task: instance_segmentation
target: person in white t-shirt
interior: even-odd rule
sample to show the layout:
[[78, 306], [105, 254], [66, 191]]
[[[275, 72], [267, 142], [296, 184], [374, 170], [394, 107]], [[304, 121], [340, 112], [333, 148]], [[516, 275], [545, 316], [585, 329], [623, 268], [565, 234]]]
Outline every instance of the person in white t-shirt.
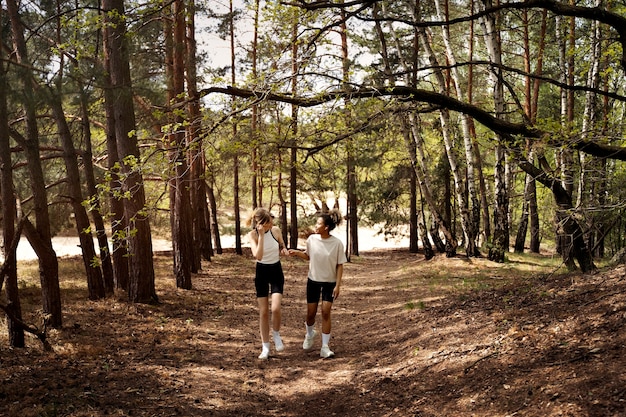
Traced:
[[312, 349], [317, 333], [314, 328], [320, 296], [322, 300], [322, 346], [320, 352], [321, 358], [328, 358], [334, 356], [334, 352], [329, 347], [331, 331], [331, 310], [333, 303], [339, 296], [343, 273], [343, 265], [347, 260], [341, 240], [329, 233], [341, 222], [341, 215], [336, 210], [328, 214], [323, 214], [318, 217], [313, 234], [308, 237], [305, 251], [290, 249], [288, 253], [309, 261], [309, 269], [307, 283], [307, 298], [306, 333], [302, 348], [308, 350]]
[[260, 316], [259, 323], [262, 342], [262, 351], [258, 358], [264, 360], [269, 359], [270, 347], [270, 338], [269, 334], [270, 322], [270, 309], [269, 294], [271, 294], [271, 311], [272, 333], [276, 351], [284, 351], [284, 345], [280, 336], [281, 315], [281, 304], [284, 286], [284, 276], [280, 259], [280, 255], [290, 255], [284, 243], [280, 229], [272, 224], [274, 216], [266, 209], [257, 208], [250, 220], [253, 228], [248, 235], [253, 255], [256, 261], [255, 282], [256, 293]]

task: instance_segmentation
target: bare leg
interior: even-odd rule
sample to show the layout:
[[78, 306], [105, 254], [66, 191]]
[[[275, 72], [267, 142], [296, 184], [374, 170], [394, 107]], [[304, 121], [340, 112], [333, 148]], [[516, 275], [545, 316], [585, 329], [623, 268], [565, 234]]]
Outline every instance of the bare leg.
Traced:
[[325, 334], [330, 334], [331, 332], [331, 312], [332, 304], [334, 303], [327, 301], [323, 301], [322, 304], [322, 333]]
[[257, 298], [259, 309], [259, 322], [261, 338], [263, 343], [269, 343], [269, 302], [268, 297], [259, 297]]
[[271, 302], [272, 329], [275, 331], [279, 331], [281, 326], [281, 319], [282, 315], [281, 308], [282, 294], [278, 293], [274, 293], [270, 296], [272, 297]]
[[313, 326], [315, 323], [316, 314], [317, 314], [318, 303], [308, 303], [307, 306], [307, 311], [306, 324], [309, 326]]

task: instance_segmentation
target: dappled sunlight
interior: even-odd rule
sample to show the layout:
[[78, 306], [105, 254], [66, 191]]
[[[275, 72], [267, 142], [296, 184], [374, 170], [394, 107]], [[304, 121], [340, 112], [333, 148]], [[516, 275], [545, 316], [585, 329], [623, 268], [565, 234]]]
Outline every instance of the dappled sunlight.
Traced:
[[[576, 415], [606, 415], [592, 410], [616, 410], [622, 397], [618, 387], [624, 386], [623, 327], [626, 308], [626, 281], [621, 268], [610, 275], [554, 275], [553, 264], [530, 261], [537, 270], [521, 273], [514, 265], [525, 265], [522, 257], [507, 264], [495, 264], [483, 259], [450, 259], [440, 256], [426, 263], [416, 254], [383, 251], [365, 254], [346, 265], [341, 295], [333, 305], [332, 359], [320, 359], [320, 337], [311, 351], [302, 351], [307, 263], [296, 259], [284, 259], [286, 280], [281, 333], [286, 349], [279, 353], [272, 350], [268, 361], [257, 360], [260, 349], [257, 307], [253, 284], [254, 265], [248, 258], [226, 253], [203, 265], [203, 271], [193, 276], [193, 290], [176, 289], [169, 257], [157, 257], [155, 267], [159, 305], [128, 304], [122, 291], [107, 300], [87, 301], [86, 288], [76, 272], [64, 279], [73, 285], [63, 289], [64, 327], [47, 332], [54, 351], [44, 353], [37, 341], [28, 336], [27, 355], [3, 348], [3, 395], [11, 397], [7, 404], [21, 404], [38, 417], [51, 402], [63, 406], [68, 417], [85, 415], [83, 410], [100, 410], [92, 416], [114, 415], [133, 408], [140, 415], [229, 416], [233, 415], [300, 416], [308, 412], [341, 415], [390, 415], [413, 409], [426, 416], [453, 415], [491, 416], [513, 414], [519, 409], [536, 416], [536, 410], [558, 410]], [[34, 314], [38, 303], [36, 281], [24, 281], [26, 310]], [[0, 331], [0, 342], [6, 346], [6, 324]], [[58, 383], [52, 383], [56, 374], [62, 375]]]

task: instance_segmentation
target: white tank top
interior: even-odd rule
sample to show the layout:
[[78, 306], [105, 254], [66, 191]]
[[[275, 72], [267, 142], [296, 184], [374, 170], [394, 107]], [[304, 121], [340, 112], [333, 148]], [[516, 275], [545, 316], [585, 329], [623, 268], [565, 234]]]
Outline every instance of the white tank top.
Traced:
[[274, 264], [280, 261], [279, 249], [279, 244], [270, 229], [264, 235], [263, 257], [259, 262], [265, 264]]

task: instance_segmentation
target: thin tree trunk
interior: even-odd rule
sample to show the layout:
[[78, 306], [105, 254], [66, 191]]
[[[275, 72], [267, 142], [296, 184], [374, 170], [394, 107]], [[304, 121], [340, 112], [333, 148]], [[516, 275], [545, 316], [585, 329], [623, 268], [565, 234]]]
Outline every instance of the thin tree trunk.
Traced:
[[215, 197], [213, 183], [213, 179], [211, 175], [208, 179], [209, 182], [205, 183], [206, 198], [208, 199], [209, 209], [209, 214], [210, 216], [208, 220], [210, 225], [211, 235], [213, 239], [213, 246], [217, 254], [222, 254], [223, 252], [220, 235], [219, 227], [217, 219], [217, 202]]
[[[239, 168], [239, 156], [236, 151], [233, 158], [233, 195], [234, 200], [233, 205], [235, 221], [235, 247], [237, 255], [242, 255], [241, 226], [240, 203]], [[233, 8], [233, 1], [230, 0], [229, 4], [230, 18], [230, 37], [231, 59], [231, 82], [233, 86], [236, 85], [236, 70], [235, 47], [234, 17]], [[232, 132], [232, 140], [236, 143], [238, 139], [237, 129], [237, 125], [235, 121], [233, 121]], [[234, 96], [233, 98], [232, 108], [235, 109]]]
[[[170, 201], [172, 225], [173, 265], [177, 288], [186, 289], [192, 289], [191, 271], [193, 267], [197, 273], [198, 267], [193, 250], [194, 245], [191, 215], [191, 202], [189, 188], [190, 183], [185, 136], [184, 132], [177, 128], [174, 132], [169, 133], [170, 161], [174, 171], [174, 177], [170, 182], [174, 188], [169, 194], [174, 198]], [[181, 100], [185, 89], [184, 83], [185, 77], [185, 9], [183, 0], [175, 0], [171, 6], [173, 24], [171, 28], [172, 38], [172, 60], [169, 73], [169, 103], [175, 103]], [[173, 127], [183, 125], [183, 119], [180, 114], [174, 113], [172, 123]]]
[[[506, 171], [506, 161], [505, 148], [502, 144], [502, 139], [498, 136], [495, 151], [494, 179], [495, 185], [494, 226], [493, 239], [488, 256], [491, 261], [504, 262], [509, 245], [509, 201]], [[499, 35], [494, 15], [488, 15], [481, 18], [481, 23], [483, 27], [484, 39], [490, 59], [497, 67], [488, 73], [494, 87], [493, 91], [494, 107], [496, 117], [504, 117], [505, 111], [503, 82], [500, 67], [501, 63], [501, 48]], [[492, 5], [491, 0], [484, 0], [484, 8], [489, 9]]]
[[[434, 218], [436, 223], [441, 226], [443, 232], [446, 237], [447, 243], [443, 250], [451, 257], [456, 255], [457, 242], [451, 230], [441, 214], [431, 192], [432, 187], [427, 172], [422, 139], [419, 130], [420, 123], [417, 120], [417, 116], [410, 112], [406, 118], [401, 118], [403, 129], [402, 128], [403, 135], [412, 163], [418, 181], [422, 196], [426, 201]], [[375, 26], [381, 45], [381, 54], [383, 58], [384, 68], [388, 81], [392, 86], [395, 85], [392, 75], [388, 56], [386, 39], [379, 20], [376, 20]], [[411, 72], [411, 68], [408, 62], [415, 62], [415, 58], [409, 61], [402, 56], [400, 56], [408, 77]], [[415, 28], [416, 32], [414, 38], [415, 49], [418, 49], [418, 39], [422, 38], [423, 28]], [[395, 33], [392, 26], [388, 26], [397, 44], [399, 45], [398, 37]], [[374, 17], [378, 15], [378, 3], [374, 3], [373, 8]], [[416, 7], [413, 12], [417, 15], [420, 11]], [[407, 82], [411, 81], [410, 77]]]
[[43, 307], [44, 313], [50, 316], [49, 324], [55, 328], [60, 328], [62, 324], [62, 308], [59, 283], [57, 258], [52, 246], [50, 223], [45, 185], [45, 179], [40, 161], [39, 140], [39, 134], [37, 124], [36, 106], [34, 97], [35, 81], [30, 69], [31, 65], [28, 59], [23, 25], [18, 10], [18, 6], [15, 0], [7, 0], [6, 5], [12, 31], [17, 61], [20, 65], [16, 67], [20, 74], [22, 99], [25, 115], [25, 137], [20, 144], [24, 147], [30, 176], [30, 186], [32, 190], [36, 225], [29, 237], [42, 249], [39, 253], [39, 265]]
[[88, 103], [87, 94], [81, 84], [80, 91], [81, 120], [85, 149], [83, 152], [83, 162], [87, 189], [89, 194], [90, 208], [91, 215], [95, 228], [98, 243], [103, 280], [106, 294], [112, 294], [114, 290], [114, 273], [110, 250], [103, 217], [101, 211], [101, 206], [96, 184], [93, 162], [91, 130], [91, 126], [88, 108]]
[[419, 231], [417, 207], [417, 179], [416, 175], [415, 170], [411, 164], [410, 181], [410, 201], [409, 224], [409, 253], [417, 253], [419, 250], [418, 239], [419, 241]]
[[[128, 248], [124, 237], [128, 226], [126, 217], [124, 215], [124, 205], [122, 200], [116, 196], [115, 190], [121, 190], [122, 182], [118, 168], [120, 163], [117, 148], [115, 121], [113, 108], [115, 100], [112, 94], [112, 90], [109, 76], [104, 76], [104, 82], [105, 86], [104, 91], [104, 105], [106, 116], [106, 125], [107, 165], [110, 177], [109, 186], [109, 201], [111, 216], [112, 250], [113, 267], [115, 284], [116, 288], [129, 291], [130, 274], [128, 258]], [[108, 68], [108, 61], [104, 64]], [[106, 74], [110, 73], [107, 69]]]
[[[2, 229], [4, 261], [2, 265], [5, 274], [0, 276], [0, 290], [3, 290], [3, 283], [7, 282], [4, 288], [8, 304], [7, 308], [11, 310], [11, 315], [22, 321], [21, 304], [19, 294], [17, 275], [17, 262], [15, 252], [16, 248], [12, 244], [15, 238], [19, 239], [19, 235], [16, 236], [15, 224], [17, 208], [13, 182], [13, 176], [7, 106], [7, 80], [4, 62], [5, 57], [4, 49], [0, 48], [0, 184], [1, 218], [0, 224]], [[20, 348], [25, 346], [24, 330], [20, 324], [7, 316], [7, 330], [10, 346]], [[0, 30], [0, 45], [4, 45], [3, 32]], [[0, 21], [3, 21], [3, 10], [0, 6]]]
[[77, 155], [62, 107], [61, 100], [57, 92], [51, 91], [49, 100], [58, 130], [58, 134], [62, 145], [67, 178], [67, 183], [74, 215], [76, 229], [78, 234], [87, 279], [89, 299], [94, 300], [102, 299], [106, 296], [102, 274], [99, 264], [95, 262], [97, 258], [88, 214], [82, 203], [84, 199], [82, 195], [80, 173], [77, 160]]
[[[358, 222], [357, 185], [357, 179], [355, 159], [354, 141], [351, 136], [346, 143], [346, 168], [347, 176], [346, 180], [347, 184], [347, 211], [346, 216], [348, 220], [347, 224], [348, 242], [347, 248], [348, 260], [350, 255], [359, 256], [358, 227]], [[341, 8], [341, 14], [342, 22], [340, 26], [340, 30], [342, 61], [342, 77], [345, 88], [348, 89], [350, 80], [350, 58], [348, 52], [347, 26], [345, 22], [345, 10]], [[347, 113], [346, 117], [351, 117]]]
[[518, 160], [518, 164], [523, 170], [552, 191], [557, 207], [557, 219], [559, 219], [557, 226], [561, 229], [560, 234], [566, 238], [564, 240], [566, 247], [565, 253], [570, 254], [572, 259], [568, 262], [574, 262], [574, 259], [578, 260], [580, 268], [584, 273], [592, 271], [596, 269], [591, 253], [584, 240], [583, 232], [574, 215], [572, 215], [573, 207], [571, 196], [559, 181], [547, 174], [527, 161], [522, 160]]
[[[557, 252], [560, 253], [566, 266], [570, 270], [574, 270], [576, 267], [573, 257], [571, 245], [561, 226], [567, 219], [567, 214], [562, 211], [557, 210], [555, 217], [556, 239]], [[565, 85], [570, 79], [568, 73], [571, 69], [570, 61], [567, 57], [567, 43], [565, 27], [566, 27], [562, 17], [556, 15], [556, 31], [557, 41], [559, 45], [559, 66], [561, 69], [561, 74], [560, 81]], [[574, 187], [574, 182], [572, 170], [572, 151], [567, 148], [563, 148], [557, 156], [558, 165], [561, 173], [561, 185], [571, 198]], [[561, 116], [564, 132], [570, 132], [570, 124], [573, 119], [573, 109], [569, 111], [572, 94], [568, 93], [568, 89], [561, 88]]]
[[186, 27], [186, 68], [188, 97], [192, 98], [188, 104], [189, 124], [187, 128], [187, 144], [189, 151], [189, 164], [191, 168], [191, 192], [190, 196], [191, 200], [193, 236], [193, 254], [194, 264], [191, 270], [197, 272], [201, 267], [201, 258], [210, 261], [212, 252], [210, 224], [207, 220], [209, 218], [204, 178], [206, 167], [205, 156], [202, 137], [200, 133], [202, 118], [197, 87], [197, 53], [195, 33], [195, 15], [196, 11], [195, 0], [187, 0]]
[[[445, 143], [455, 183], [455, 193], [461, 216], [461, 224], [464, 232], [466, 243], [466, 253], [468, 257], [479, 256], [477, 238], [478, 236], [480, 205], [476, 189], [475, 160], [473, 144], [473, 139], [471, 135], [471, 119], [465, 114], [461, 114], [461, 121], [466, 164], [466, 181], [464, 185], [460, 170], [458, 166], [456, 152], [450, 140]], [[451, 68], [450, 73], [456, 90], [456, 94], [459, 99], [466, 96], [461, 87], [462, 79], [456, 64], [456, 57], [450, 40], [449, 27], [442, 27], [442, 35], [446, 49], [448, 61]], [[448, 6], [448, 0], [445, 1], [445, 12], [442, 12], [439, 0], [435, 3], [440, 19], [449, 19]], [[439, 89], [444, 90], [446, 85], [441, 85]], [[465, 187], [467, 191], [467, 199], [465, 195]], [[428, 46], [426, 51], [431, 51]]]
[[[255, 208], [262, 206], [262, 196], [258, 186], [260, 168], [258, 162], [259, 143], [258, 136], [259, 107], [256, 103], [252, 105], [251, 112], [251, 150], [252, 170], [251, 181], [252, 207]], [[259, 11], [260, 7], [260, 0], [255, 0], [254, 5], [254, 18], [253, 37], [251, 51], [251, 76], [254, 83], [258, 80], [257, 64], [258, 56]]]
[[[296, 248], [298, 244], [297, 198], [297, 153], [298, 117], [298, 108], [295, 104], [291, 106], [291, 113], [292, 121], [291, 126], [292, 146], [290, 152], [290, 237], [289, 244], [291, 248]], [[292, 23], [291, 64], [292, 77], [291, 90], [293, 97], [297, 96], [297, 74], [299, 70], [298, 63], [298, 42], [296, 42], [298, 34], [298, 21], [296, 16], [296, 20]]]

